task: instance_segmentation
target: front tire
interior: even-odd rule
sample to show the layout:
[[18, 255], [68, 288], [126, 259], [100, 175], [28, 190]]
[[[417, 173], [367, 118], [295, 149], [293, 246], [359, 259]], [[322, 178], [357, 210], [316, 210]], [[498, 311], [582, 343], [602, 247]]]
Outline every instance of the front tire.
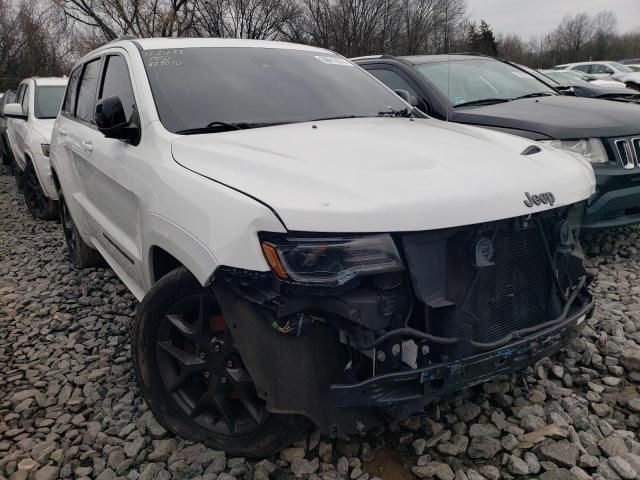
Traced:
[[300, 416], [269, 413], [265, 407], [265, 402], [257, 396], [253, 382], [236, 349], [213, 292], [200, 284], [186, 268], [180, 267], [160, 279], [147, 293], [139, 307], [132, 333], [132, 354], [137, 379], [146, 401], [159, 422], [167, 429], [181, 436], [233, 455], [260, 457], [275, 453], [299, 438], [308, 427], [308, 421]]
[[101, 266], [103, 263], [103, 259], [98, 251], [88, 246], [82, 238], [73, 220], [61, 189], [58, 190], [60, 221], [66, 242], [69, 259], [74, 266], [79, 269]]
[[32, 162], [27, 161], [23, 175], [22, 182], [22, 188], [25, 201], [28, 209], [35, 218], [42, 220], [52, 220], [58, 217], [58, 202], [47, 197], [42, 188], [39, 181]]

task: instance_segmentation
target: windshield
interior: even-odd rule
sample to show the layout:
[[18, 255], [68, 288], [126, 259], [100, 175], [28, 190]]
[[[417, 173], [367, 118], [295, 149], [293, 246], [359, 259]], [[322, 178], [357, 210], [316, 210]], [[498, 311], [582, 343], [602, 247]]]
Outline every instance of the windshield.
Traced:
[[37, 86], [35, 92], [35, 117], [41, 119], [56, 118], [61, 106], [62, 100], [67, 86], [62, 85], [60, 86]]
[[145, 67], [161, 121], [166, 129], [175, 133], [197, 133], [189, 130], [238, 125], [257, 126], [335, 118], [376, 116], [381, 112], [407, 109], [406, 105], [393, 93], [361, 69], [342, 57], [331, 53], [290, 49], [234, 47], [210, 47], [166, 50], [150, 50], [142, 52]]
[[511, 100], [516, 98], [538, 94], [554, 94], [552, 89], [527, 73], [512, 66], [493, 59], [479, 58], [467, 60], [456, 60], [449, 62], [421, 64], [417, 66], [418, 71], [438, 89], [454, 106], [491, 99]]
[[588, 82], [577, 76], [566, 72], [549, 71], [543, 73], [562, 85], [569, 86], [591, 86]]
[[615, 70], [619, 72], [628, 73], [632, 73], [633, 71], [632, 69], [625, 65], [616, 62], [612, 62], [607, 64]]

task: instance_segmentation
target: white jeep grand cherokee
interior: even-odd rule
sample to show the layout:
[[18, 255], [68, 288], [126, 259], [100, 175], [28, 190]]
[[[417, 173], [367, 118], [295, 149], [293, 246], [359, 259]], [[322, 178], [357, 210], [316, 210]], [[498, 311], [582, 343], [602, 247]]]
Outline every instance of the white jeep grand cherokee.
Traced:
[[17, 187], [23, 191], [25, 202], [31, 213], [37, 218], [47, 220], [57, 218], [58, 212], [57, 191], [51, 175], [49, 153], [51, 134], [55, 119], [59, 112], [67, 82], [66, 78], [42, 78], [34, 77], [23, 80], [17, 89], [15, 103], [4, 104], [4, 113], [7, 118], [7, 134], [14, 159], [14, 171]]
[[330, 51], [285, 43], [211, 39], [117, 40], [89, 54], [75, 66], [52, 140], [51, 157], [61, 203], [62, 222], [72, 262], [79, 267], [90, 266], [103, 256], [141, 303], [131, 337], [135, 369], [144, 396], [160, 423], [176, 433], [234, 454], [264, 455], [287, 445], [313, 421], [323, 433], [364, 433], [390, 417], [402, 417], [420, 410], [434, 398], [523, 367], [562, 348], [593, 310], [574, 226], [579, 225], [584, 204], [594, 189], [594, 176], [589, 164], [563, 152], [501, 133], [416, 117], [407, 103], [351, 62]]

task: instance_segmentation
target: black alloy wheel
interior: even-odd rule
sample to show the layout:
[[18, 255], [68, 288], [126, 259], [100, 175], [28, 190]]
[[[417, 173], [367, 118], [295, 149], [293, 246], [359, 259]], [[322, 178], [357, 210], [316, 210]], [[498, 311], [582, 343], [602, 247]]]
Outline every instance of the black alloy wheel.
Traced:
[[27, 162], [23, 175], [23, 183], [22, 187], [25, 201], [27, 207], [34, 217], [43, 220], [51, 220], [57, 218], [57, 202], [48, 198], [43, 191], [37, 176], [32, 162]]
[[181, 410], [203, 429], [222, 435], [245, 435], [255, 431], [268, 420], [269, 414], [266, 410], [264, 401], [258, 398], [254, 384], [240, 357], [225, 326], [224, 317], [217, 311], [216, 300], [212, 293], [204, 291], [180, 299], [163, 315], [156, 342], [156, 355], [163, 384]]
[[213, 292], [199, 283], [184, 267], [180, 267], [159, 280], [150, 290], [141, 303], [132, 332], [132, 350], [137, 378], [148, 404], [158, 420], [166, 428], [183, 437], [202, 442], [213, 448], [226, 451], [228, 455], [239, 455], [257, 457], [273, 454], [299, 438], [309, 426], [305, 417], [270, 413], [266, 408], [266, 402], [258, 396], [254, 382], [237, 349]]

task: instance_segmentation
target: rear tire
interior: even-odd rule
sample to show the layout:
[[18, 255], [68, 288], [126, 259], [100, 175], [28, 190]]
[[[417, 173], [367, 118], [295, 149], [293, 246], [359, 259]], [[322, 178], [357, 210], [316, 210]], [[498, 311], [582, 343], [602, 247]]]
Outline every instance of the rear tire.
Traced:
[[41, 186], [33, 165], [32, 161], [27, 161], [22, 179], [22, 187], [23, 193], [27, 207], [34, 217], [41, 220], [52, 220], [57, 218], [58, 214], [58, 202], [47, 197]]
[[226, 326], [213, 292], [208, 288], [203, 288], [186, 268], [180, 267], [161, 278], [147, 293], [139, 306], [135, 322], [132, 327], [132, 355], [137, 380], [147, 402], [158, 421], [167, 429], [185, 438], [202, 443], [231, 455], [261, 457], [273, 454], [300, 438], [309, 426], [308, 420], [302, 416], [268, 413], [263, 401], [257, 397], [252, 380], [233, 344], [233, 340]]
[[61, 189], [58, 190], [60, 221], [67, 246], [68, 258], [74, 266], [79, 269], [101, 266], [104, 264], [104, 260], [98, 251], [88, 246], [82, 238], [72, 218]]

